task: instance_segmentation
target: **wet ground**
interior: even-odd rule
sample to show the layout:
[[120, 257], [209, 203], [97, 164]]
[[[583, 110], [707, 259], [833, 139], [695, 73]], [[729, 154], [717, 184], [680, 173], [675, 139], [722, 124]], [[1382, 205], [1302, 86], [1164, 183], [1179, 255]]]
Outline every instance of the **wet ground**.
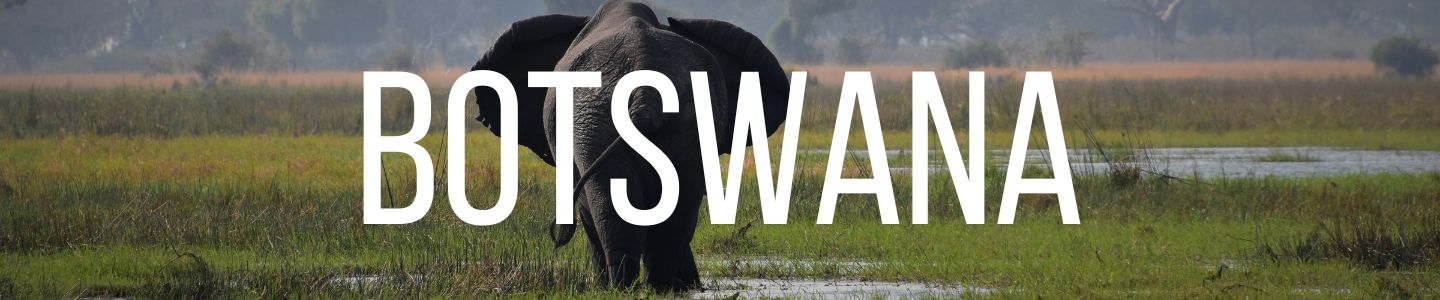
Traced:
[[[1149, 172], [1181, 177], [1254, 177], [1275, 176], [1286, 177], [1392, 173], [1419, 173], [1440, 172], [1440, 151], [1354, 150], [1331, 148], [1289, 147], [1285, 148], [1158, 148], [1106, 153], [1084, 149], [1071, 149], [1069, 155], [1074, 174], [1103, 174], [1113, 166], [1137, 166]], [[690, 294], [695, 298], [855, 298], [874, 299], [943, 298], [996, 293], [997, 289], [949, 284], [843, 279], [706, 277], [705, 282], [706, 290]], [[704, 264], [717, 264], [724, 268], [828, 271], [844, 274], [875, 266], [878, 262], [860, 261], [833, 261], [817, 262], [767, 258], [746, 258], [730, 260], [700, 262]], [[392, 283], [396, 280], [424, 280], [420, 278], [399, 278], [375, 275], [334, 278], [331, 283], [359, 289]], [[888, 151], [893, 172], [908, 172], [908, 151]], [[1295, 288], [1293, 294], [1349, 294], [1349, 289]], [[1027, 164], [1044, 166], [1050, 160], [1047, 151], [1032, 150], [1027, 153]], [[1004, 168], [1009, 151], [990, 151], [987, 155], [993, 163], [990, 168]], [[947, 172], [942, 153], [932, 150], [930, 172]], [[825, 150], [801, 150], [800, 155], [826, 155]], [[851, 151], [851, 155], [863, 157], [868, 154], [863, 151]]]
[[[1286, 177], [1394, 173], [1415, 173], [1440, 172], [1440, 152], [1430, 151], [1354, 150], [1327, 148], [1159, 148], [1136, 151], [1131, 162], [1126, 162], [1147, 170], [1182, 177], [1254, 177], [1277, 176]], [[1072, 170], [1078, 173], [1088, 172], [1103, 173], [1108, 171], [1111, 164], [1095, 158], [1099, 154], [1089, 151], [1080, 151], [1071, 154]]]
[[[1122, 151], [1111, 150], [1106, 153], [1084, 149], [1069, 149], [1069, 156], [1073, 174], [1105, 174], [1113, 165], [1126, 166], [1137, 166], [1149, 172], [1181, 177], [1199, 176], [1203, 178], [1226, 177], [1261, 177], [1272, 176], [1289, 177], [1392, 173], [1417, 173], [1440, 172], [1440, 151], [1361, 150], [1309, 147], [1282, 147], [1278, 148], [1157, 148]], [[910, 172], [908, 151], [892, 150], [886, 154], [892, 159], [891, 170], [897, 172]], [[991, 168], [1005, 168], [1009, 155], [1007, 150], [991, 150], [986, 157], [994, 163]], [[1048, 151], [1032, 150], [1027, 153], [1027, 164], [1043, 166], [1050, 161]], [[930, 155], [931, 172], [947, 172], [942, 152], [932, 151]], [[825, 155], [826, 150], [801, 150], [801, 155]], [[849, 151], [852, 156], [864, 157], [869, 154], [862, 150]]]
[[824, 280], [797, 279], [730, 278], [714, 278], [706, 280], [707, 290], [692, 294], [696, 298], [724, 298], [735, 297], [744, 299], [761, 298], [813, 298], [832, 299], [836, 298], [857, 299], [898, 299], [955, 297], [966, 295], [982, 295], [994, 292], [992, 289], [905, 282], [845, 280], [828, 279]]
[[[989, 288], [913, 282], [885, 281], [847, 279], [769, 278], [726, 277], [708, 277], [704, 279], [706, 289], [692, 294], [693, 298], [705, 299], [738, 297], [742, 299], [761, 298], [814, 298], [831, 299], [835, 298], [890, 299], [939, 298], [967, 295], [981, 295], [996, 292]], [[877, 267], [886, 263], [860, 260], [836, 260], [814, 261], [785, 259], [768, 257], [746, 257], [735, 259], [700, 261], [704, 265], [751, 270], [775, 270], [777, 274], [791, 273], [798, 270], [812, 272], [838, 274], [854, 274], [865, 268]]]
[[[993, 287], [969, 286], [956, 283], [934, 283], [872, 280], [841, 278], [768, 278], [742, 277], [714, 277], [703, 276], [705, 289], [692, 292], [689, 296], [696, 299], [742, 299], [765, 298], [818, 299], [903, 299], [956, 298], [991, 295], [1007, 291]], [[819, 270], [836, 274], [854, 274], [865, 268], [876, 267], [887, 263], [882, 262], [855, 260], [832, 260], [820, 261], [798, 260], [764, 257], [746, 257], [733, 259], [713, 260], [703, 260], [698, 263], [715, 267], [754, 270], [774, 269], [778, 271]], [[408, 276], [361, 274], [330, 278], [329, 283], [336, 286], [360, 290], [372, 290], [390, 286], [420, 283], [427, 279], [423, 276]], [[1296, 287], [1290, 291], [1291, 295], [1349, 295], [1353, 292], [1347, 288]], [[1196, 265], [1208, 272], [1214, 272], [1220, 265], [1237, 270], [1246, 268], [1243, 262], [1227, 259]], [[1136, 295], [1147, 295], [1150, 291], [1139, 290], [1131, 292]]]

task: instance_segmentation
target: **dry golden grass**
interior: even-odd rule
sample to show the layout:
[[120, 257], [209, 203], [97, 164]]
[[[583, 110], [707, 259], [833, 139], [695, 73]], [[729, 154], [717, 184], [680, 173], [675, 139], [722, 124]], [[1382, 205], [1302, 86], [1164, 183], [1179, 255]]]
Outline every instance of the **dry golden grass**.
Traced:
[[[1286, 60], [1257, 60], [1252, 61], [1194, 62], [1105, 63], [1090, 63], [1075, 68], [1044, 66], [993, 68], [979, 69], [990, 75], [1017, 75], [1026, 71], [1051, 71], [1056, 80], [1164, 79], [1258, 79], [1267, 78], [1322, 79], [1342, 77], [1364, 77], [1375, 76], [1372, 64], [1362, 60], [1338, 60], [1316, 61]], [[870, 71], [875, 80], [908, 81], [913, 71], [938, 71], [942, 78], [965, 78], [964, 73], [973, 70], [939, 70], [938, 66], [914, 65], [877, 65], [855, 66], [828, 65], [791, 66], [792, 70], [808, 71], [810, 77], [826, 84], [839, 84], [845, 71]]]
[[[134, 87], [167, 87], [177, 84], [186, 85], [198, 80], [197, 74], [189, 73], [161, 74], [148, 76], [133, 72], [131, 73], [71, 73], [49, 74], [0, 74], [0, 88], [57, 87], [80, 88], [106, 88], [127, 86]], [[347, 85], [360, 85], [362, 80], [362, 71], [303, 71], [301, 72], [248, 72], [223, 75], [224, 80], [251, 85], [265, 84], [280, 85], [322, 86]], [[428, 69], [418, 73], [429, 82], [451, 82], [464, 72], [460, 69]]]
[[[990, 74], [1004, 76], [1029, 71], [1052, 71], [1056, 80], [1154, 79], [1190, 79], [1194, 78], [1233, 79], [1287, 78], [1318, 79], [1345, 77], [1375, 77], [1371, 63], [1359, 60], [1302, 61], [1298, 60], [1258, 60], [1253, 61], [1117, 63], [1093, 63], [1074, 68], [1042, 66], [982, 69]], [[0, 74], [0, 88], [53, 87], [98, 88], [125, 86], [167, 87], [176, 83], [187, 84], [197, 79], [194, 74], [185, 73], [145, 76], [139, 73], [71, 73], [67, 74]], [[845, 71], [870, 71], [876, 80], [907, 81], [913, 71], [937, 71], [950, 78], [964, 78], [964, 70], [941, 70], [936, 66], [914, 65], [871, 65], [855, 66], [833, 65], [796, 65], [789, 69], [808, 71], [811, 78], [825, 84], [839, 84]], [[261, 84], [323, 86], [329, 85], [360, 84], [362, 77], [360, 71], [310, 71], [271, 73], [252, 72], [231, 74], [225, 77], [231, 81], [247, 84]], [[462, 74], [464, 69], [430, 69], [419, 72], [431, 85], [443, 86]]]

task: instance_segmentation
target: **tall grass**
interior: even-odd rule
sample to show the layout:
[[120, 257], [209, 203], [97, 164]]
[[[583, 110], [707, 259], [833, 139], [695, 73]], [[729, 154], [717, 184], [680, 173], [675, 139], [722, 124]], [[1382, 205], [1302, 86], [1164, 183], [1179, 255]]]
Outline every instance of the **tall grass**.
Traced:
[[[1063, 123], [1070, 127], [1082, 125], [1100, 132], [1116, 130], [1127, 131], [1191, 132], [1219, 134], [1235, 131], [1277, 132], [1331, 130], [1337, 133], [1440, 129], [1440, 106], [1435, 105], [1433, 95], [1440, 93], [1440, 82], [1372, 79], [1296, 80], [1194, 80], [1096, 81], [1057, 81]], [[0, 133], [17, 138], [83, 134], [168, 137], [209, 135], [270, 134], [300, 135], [319, 134], [356, 134], [360, 131], [362, 100], [359, 86], [271, 86], [231, 85], [211, 89], [183, 87], [174, 89], [130, 88], [79, 90], [48, 88], [0, 89]], [[1022, 81], [1017, 78], [992, 76], [987, 83], [987, 121], [992, 131], [1007, 132], [1014, 127]], [[906, 83], [880, 83], [877, 88], [881, 126], [888, 131], [908, 132], [910, 123], [910, 86]], [[825, 133], [833, 126], [839, 95], [839, 87], [822, 85], [808, 89], [803, 127]], [[383, 122], [390, 129], [407, 129], [413, 113], [407, 93], [387, 90]], [[944, 78], [943, 90], [952, 120], [963, 121], [968, 103], [964, 78]], [[432, 129], [443, 129], [447, 89], [442, 85], [432, 90]], [[475, 115], [473, 106], [467, 106], [466, 117]], [[474, 129], [479, 122], [469, 122]]]
[[[7, 278], [19, 295], [54, 297], [81, 296], [184, 297], [250, 295], [264, 297], [356, 296], [361, 297], [540, 295], [593, 293], [582, 245], [552, 251], [543, 232], [553, 214], [553, 170], [529, 155], [522, 158], [520, 200], [513, 215], [499, 226], [467, 226], [451, 214], [443, 189], [425, 220], [406, 225], [370, 226], [360, 225], [359, 137], [254, 137], [161, 138], [81, 137], [12, 141], [0, 150], [0, 181], [10, 186], [0, 218], [0, 278]], [[1080, 176], [1075, 183], [1085, 226], [1060, 227], [1054, 198], [1043, 195], [1023, 195], [1016, 226], [963, 226], [948, 173], [931, 177], [930, 225], [880, 225], [873, 196], [843, 195], [836, 211], [838, 225], [815, 226], [824, 171], [803, 169], [798, 173], [788, 226], [762, 225], [753, 185], [745, 185], [736, 225], [702, 225], [694, 245], [702, 261], [758, 257], [827, 261], [838, 259], [893, 262], [856, 269], [826, 265], [818, 267], [706, 267], [707, 276], [814, 277], [830, 278], [854, 276], [892, 280], [955, 281], [1027, 289], [1038, 295], [1065, 291], [1045, 283], [1059, 279], [1077, 285], [1109, 281], [1101, 277], [1087, 280], [1078, 274], [1099, 272], [1125, 278], [1142, 275], [1116, 265], [1141, 259], [1146, 265], [1189, 264], [1188, 260], [1166, 262], [1173, 254], [1264, 258], [1280, 269], [1306, 268], [1313, 260], [1272, 259], [1245, 249], [1269, 244], [1232, 242], [1225, 247], [1203, 246], [1201, 232], [1217, 231], [1247, 240], [1282, 241], [1304, 236], [1308, 226], [1362, 215], [1396, 224], [1428, 224], [1420, 221], [1439, 217], [1440, 181], [1430, 175], [1387, 175], [1317, 178], [1209, 179], [1197, 184], [1177, 184], [1150, 177], [1122, 187], [1105, 177]], [[487, 207], [495, 200], [494, 136], [474, 132], [469, 138], [467, 171], [472, 206]], [[990, 263], [1007, 256], [998, 249], [1022, 249], [1026, 255], [1046, 255], [1052, 242], [1108, 253], [1065, 259], [1063, 270]], [[412, 199], [416, 180], [408, 158], [386, 157], [399, 207]], [[1170, 247], [1159, 255], [1126, 248], [1132, 241], [1106, 236], [1127, 233], [1135, 227], [1159, 227], [1167, 234], [1144, 240], [1146, 247]], [[1004, 176], [993, 164], [987, 171], [986, 220], [993, 223]], [[909, 221], [910, 204], [907, 174], [896, 173], [895, 189], [903, 223]], [[1154, 286], [1184, 289], [1188, 272], [1176, 272]], [[968, 270], [990, 274], [1014, 274], [1011, 280], [974, 278]], [[801, 165], [818, 165], [824, 157], [810, 153], [801, 157]], [[425, 139], [426, 147], [439, 148], [440, 135]], [[219, 144], [212, 152], [197, 155], [196, 149]], [[1416, 266], [1428, 271], [1434, 260], [1423, 260]], [[857, 168], [849, 176], [868, 176], [868, 171]], [[115, 159], [115, 149], [134, 149]], [[1263, 281], [1266, 286], [1284, 286], [1283, 281]], [[992, 243], [985, 247], [962, 246], [975, 242]], [[1418, 246], [1411, 254], [1434, 250]], [[990, 260], [953, 259], [957, 255]], [[709, 223], [702, 208], [701, 224]], [[904, 242], [913, 237], [926, 243]], [[753, 183], [753, 170], [744, 179]]]
[[[467, 226], [452, 214], [442, 187], [426, 219], [407, 225], [362, 226], [359, 87], [223, 86], [216, 88], [69, 90], [42, 88], [0, 91], [0, 266], [0, 298], [50, 298], [104, 296], [153, 298], [256, 297], [646, 297], [645, 292], [593, 289], [583, 244], [553, 250], [544, 235], [553, 217], [553, 168], [521, 151], [519, 201], [511, 217], [497, 226]], [[1134, 297], [1139, 290], [1156, 297], [1283, 297], [1298, 285], [1318, 285], [1433, 296], [1419, 284], [1435, 277], [1435, 244], [1416, 242], [1432, 235], [1431, 220], [1440, 219], [1440, 176], [1429, 174], [1296, 178], [1168, 179], [1156, 176], [1078, 176], [1076, 184], [1083, 224], [1060, 226], [1054, 198], [1047, 195], [1022, 195], [1016, 225], [965, 226], [948, 173], [931, 175], [929, 225], [880, 225], [874, 196], [843, 195], [833, 225], [815, 225], [823, 183], [825, 153], [800, 154], [788, 225], [764, 225], [753, 183], [744, 185], [736, 225], [710, 225], [704, 207], [694, 245], [706, 276], [853, 278], [956, 283], [1002, 288], [1001, 297]], [[1102, 160], [1144, 166], [1144, 148], [1170, 145], [1308, 145], [1440, 149], [1430, 137], [1440, 125], [1440, 107], [1431, 103], [1440, 83], [1358, 79], [1318, 81], [1275, 80], [1254, 82], [1217, 80], [1057, 82], [1070, 146], [1107, 150]], [[497, 195], [496, 137], [476, 130], [467, 136], [467, 195], [474, 207], [490, 207]], [[909, 86], [883, 83], [877, 91], [887, 150], [909, 147]], [[1020, 86], [1015, 79], [993, 78], [988, 92], [989, 146], [1008, 147]], [[822, 148], [829, 143], [839, 89], [821, 86], [808, 94], [801, 148]], [[399, 155], [384, 156], [390, 206], [408, 206], [417, 185], [411, 160]], [[986, 222], [994, 222], [1004, 184], [1002, 170], [991, 160], [986, 173]], [[388, 129], [405, 129], [411, 121], [405, 94], [390, 93], [383, 122]], [[740, 266], [715, 262], [751, 257], [820, 262], [812, 267]], [[894, 188], [902, 223], [910, 221], [910, 175], [894, 171]], [[444, 111], [434, 111], [431, 135], [421, 141], [441, 166]], [[943, 86], [953, 122], [964, 125], [963, 82]], [[874, 171], [859, 156], [847, 159], [845, 177], [870, 176]], [[1332, 225], [1359, 218], [1380, 221], [1362, 226]], [[904, 153], [887, 158], [894, 167], [909, 158]], [[841, 259], [872, 263], [853, 268]], [[852, 130], [852, 146], [864, 141]], [[743, 180], [755, 182], [753, 168]]]

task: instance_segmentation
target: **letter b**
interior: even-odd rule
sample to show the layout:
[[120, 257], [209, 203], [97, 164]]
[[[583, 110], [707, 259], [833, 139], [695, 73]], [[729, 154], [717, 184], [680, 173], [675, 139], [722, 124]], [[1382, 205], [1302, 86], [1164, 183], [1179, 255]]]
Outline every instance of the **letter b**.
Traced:
[[[363, 187], [363, 220], [365, 224], [405, 224], [414, 222], [422, 218], [430, 208], [434, 194], [434, 167], [430, 156], [417, 142], [426, 135], [431, 119], [431, 99], [429, 90], [424, 81], [416, 75], [403, 72], [364, 72], [363, 83], [363, 166], [364, 170]], [[398, 152], [411, 156], [416, 164], [416, 198], [409, 207], [397, 208], [382, 208], [381, 155], [386, 152]], [[412, 129], [400, 136], [383, 136], [381, 125], [381, 90], [386, 87], [403, 88], [412, 94], [415, 115]]]

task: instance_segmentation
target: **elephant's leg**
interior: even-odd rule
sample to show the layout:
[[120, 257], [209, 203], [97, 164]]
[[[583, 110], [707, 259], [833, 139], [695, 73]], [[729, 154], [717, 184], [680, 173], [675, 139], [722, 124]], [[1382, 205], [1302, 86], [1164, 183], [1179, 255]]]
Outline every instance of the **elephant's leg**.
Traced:
[[[592, 223], [597, 235], [597, 243], [602, 249], [606, 275], [606, 284], [613, 288], [624, 288], [633, 285], [640, 274], [640, 266], [647, 234], [645, 228], [631, 224], [620, 217], [611, 202], [608, 178], [598, 178], [585, 185], [588, 199], [604, 199], [590, 201], [588, 208], [593, 219]], [[642, 197], [641, 184], [631, 184], [628, 194], [633, 197]]]
[[693, 289], [702, 288], [703, 284], [699, 275], [696, 261], [692, 249], [687, 245], [684, 249], [679, 262], [679, 269], [676, 273], [682, 287], [686, 289]]
[[666, 221], [651, 228], [650, 240], [647, 246], [645, 264], [647, 283], [658, 291], [685, 291], [699, 286], [699, 279], [690, 245], [697, 222], [701, 191], [682, 187], [675, 212]]
[[587, 247], [589, 251], [590, 258], [590, 265], [594, 274], [593, 281], [596, 284], [607, 284], [609, 275], [607, 269], [605, 255], [598, 233], [594, 224], [594, 218], [591, 217], [590, 211], [582, 201], [580, 209], [581, 222], [585, 230], [585, 234], [587, 238]]
[[691, 206], [686, 208], [687, 215], [677, 220], [682, 223], [678, 223], [680, 237], [676, 242], [675, 246], [681, 250], [678, 265], [677, 275], [683, 288], [688, 289], [700, 288], [702, 286], [691, 244], [699, 221], [699, 209], [704, 192], [699, 182], [687, 189], [689, 202]]
[[682, 290], [680, 283], [677, 277], [682, 254], [673, 245], [672, 239], [677, 238], [673, 231], [663, 225], [669, 222], [668, 220], [651, 228], [650, 238], [647, 242], [645, 251], [644, 264], [647, 284], [656, 291], [667, 292]]

